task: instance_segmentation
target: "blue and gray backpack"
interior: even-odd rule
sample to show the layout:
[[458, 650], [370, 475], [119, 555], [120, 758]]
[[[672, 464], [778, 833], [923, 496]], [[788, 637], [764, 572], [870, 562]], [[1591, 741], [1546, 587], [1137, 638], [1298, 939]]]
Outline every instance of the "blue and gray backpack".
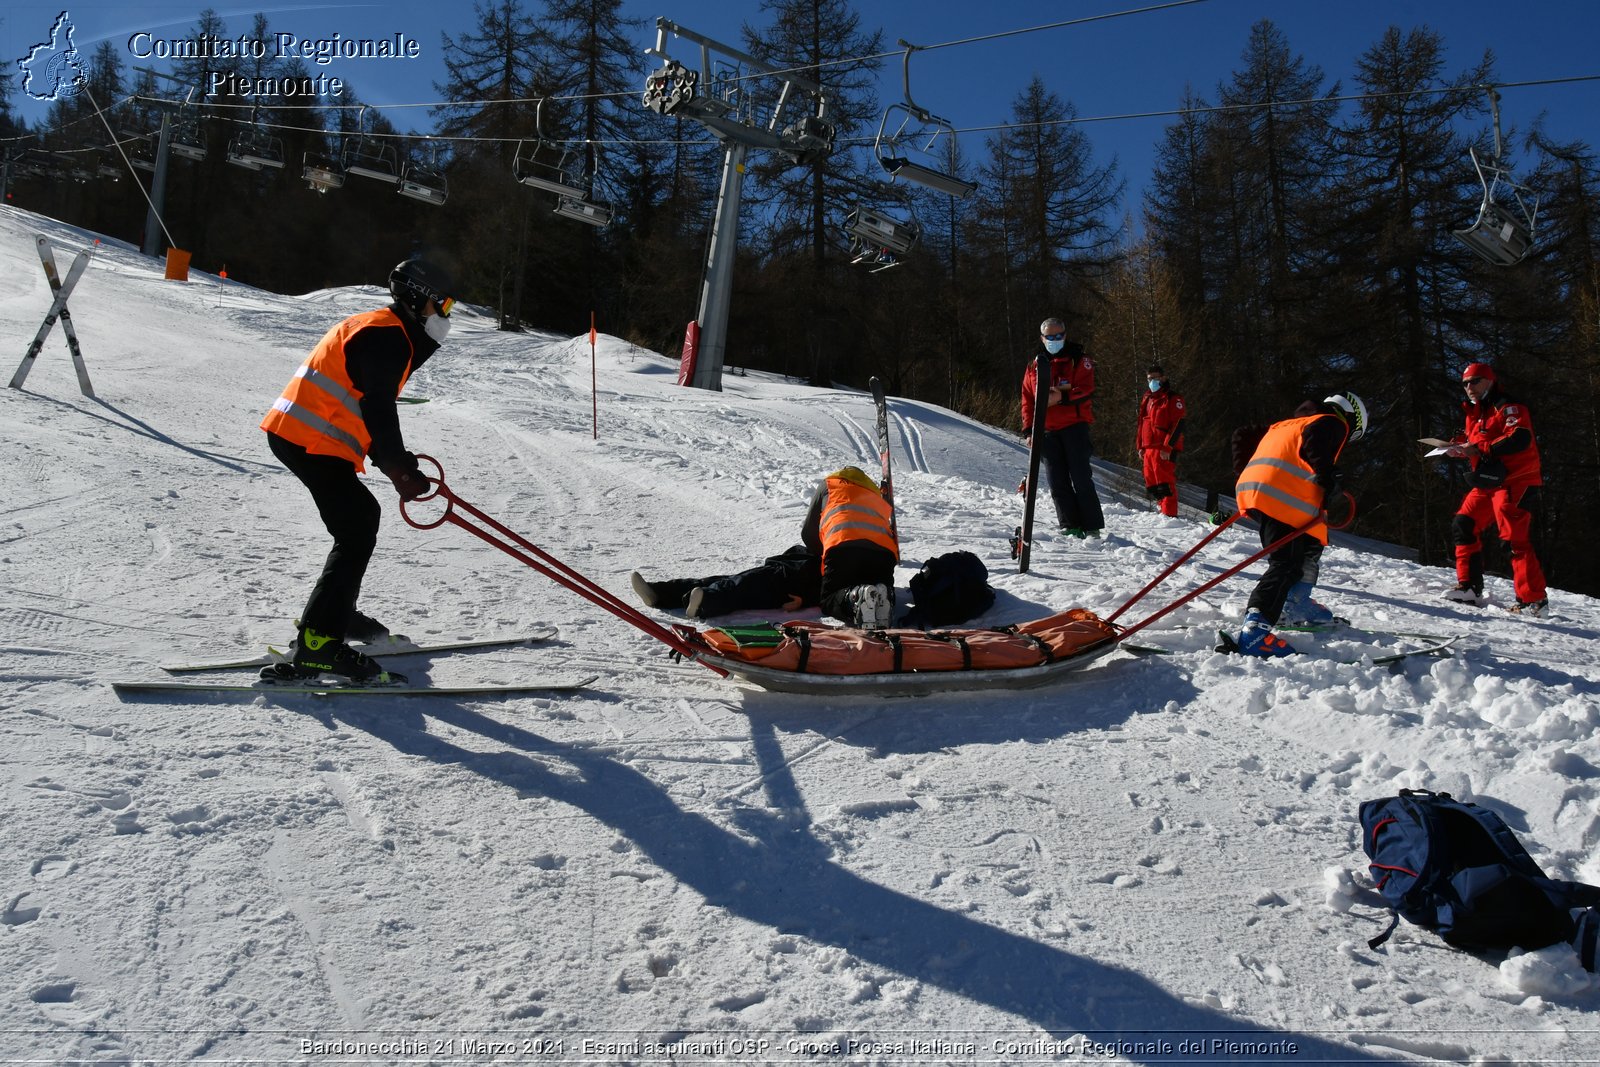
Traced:
[[1425, 790], [1402, 790], [1397, 797], [1362, 802], [1359, 811], [1364, 847], [1376, 887], [1394, 909], [1395, 918], [1384, 932], [1368, 942], [1375, 949], [1389, 938], [1400, 918], [1436, 931], [1448, 944], [1467, 950], [1539, 949], [1561, 942], [1572, 943], [1587, 971], [1596, 971], [1596, 949], [1600, 930], [1600, 887], [1548, 878], [1497, 814], [1484, 808]]

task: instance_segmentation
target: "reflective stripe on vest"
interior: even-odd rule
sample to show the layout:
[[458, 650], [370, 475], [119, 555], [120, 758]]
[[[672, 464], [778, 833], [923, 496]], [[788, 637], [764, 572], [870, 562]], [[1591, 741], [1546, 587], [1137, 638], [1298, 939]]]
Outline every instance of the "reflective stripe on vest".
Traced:
[[[1242, 510], [1254, 510], [1293, 527], [1300, 527], [1321, 514], [1325, 493], [1316, 482], [1314, 472], [1300, 454], [1305, 426], [1321, 416], [1310, 416], [1277, 423], [1270, 428], [1238, 480], [1235, 491], [1237, 505]], [[1325, 523], [1317, 522], [1304, 532], [1327, 544], [1328, 533]]]
[[898, 546], [892, 534], [889, 505], [879, 493], [843, 478], [828, 478], [827, 495], [819, 521], [819, 532], [824, 554], [845, 541], [865, 540], [885, 548], [898, 557]]
[[[371, 439], [360, 410], [361, 393], [350, 379], [345, 360], [345, 345], [354, 334], [366, 327], [405, 327], [393, 310], [385, 308], [348, 317], [328, 331], [291, 379], [262, 422], [260, 427], [302, 447], [312, 454], [329, 455], [350, 461], [358, 471], [365, 469], [365, 458]], [[402, 388], [410, 374], [411, 342], [407, 335], [408, 362], [399, 382]]]

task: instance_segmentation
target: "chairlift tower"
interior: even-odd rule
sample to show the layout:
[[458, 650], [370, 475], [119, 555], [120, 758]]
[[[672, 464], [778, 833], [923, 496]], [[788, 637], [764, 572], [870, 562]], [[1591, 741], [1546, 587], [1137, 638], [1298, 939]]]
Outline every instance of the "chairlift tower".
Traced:
[[[724, 145], [725, 158], [698, 308], [699, 348], [694, 374], [688, 385], [720, 392], [746, 161], [751, 149], [776, 151], [805, 166], [832, 153], [835, 127], [827, 120], [827, 101], [821, 85], [693, 32], [665, 18], [657, 18], [657, 43], [645, 53], [662, 58], [664, 66], [648, 75], [643, 96], [644, 106], [665, 116], [681, 115], [705, 125]], [[760, 121], [741, 69], [768, 76], [779, 83], [778, 95], [763, 125]], [[699, 45], [700, 68], [688, 68], [667, 54], [668, 34]], [[794, 103], [797, 92], [810, 100], [804, 108]], [[719, 65], [713, 80], [713, 58]], [[791, 110], [798, 115], [785, 124]]]
[[[172, 104], [160, 103], [161, 118], [155, 154], [148, 209], [141, 252], [147, 256], [158, 257], [162, 254], [161, 239], [165, 232], [161, 219], [164, 203], [172, 136], [171, 119], [174, 108]], [[147, 74], [188, 87], [192, 92], [192, 86], [182, 79], [147, 68], [134, 68], [135, 72]]]

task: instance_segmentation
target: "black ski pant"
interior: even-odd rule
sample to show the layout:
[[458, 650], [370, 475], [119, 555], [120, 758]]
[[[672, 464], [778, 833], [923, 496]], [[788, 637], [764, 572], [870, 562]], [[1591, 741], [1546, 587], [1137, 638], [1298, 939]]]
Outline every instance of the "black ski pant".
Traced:
[[825, 553], [822, 566], [820, 603], [824, 614], [853, 625], [855, 614], [849, 600], [850, 591], [861, 585], [884, 585], [893, 596], [896, 556], [883, 546], [864, 540], [851, 540], [835, 545]]
[[378, 501], [360, 480], [352, 462], [335, 457], [315, 454], [275, 434], [268, 433], [269, 449], [308, 489], [322, 520], [334, 542], [321, 573], [302, 612], [302, 626], [344, 640], [369, 562], [375, 549], [381, 513]]
[[1093, 449], [1089, 423], [1083, 422], [1045, 433], [1042, 442], [1042, 459], [1060, 527], [1090, 531], [1103, 530], [1105, 522], [1092, 474], [1091, 460]]
[[667, 609], [686, 607], [690, 593], [696, 586], [704, 589], [699, 616], [714, 617], [744, 610], [782, 609], [792, 598], [799, 597], [802, 607], [814, 606], [820, 600], [821, 560], [803, 545], [795, 545], [778, 555], [767, 558], [762, 564], [731, 575], [716, 575], [693, 579], [671, 579], [650, 583], [657, 595], [657, 607]]
[[[1291, 589], [1301, 581], [1315, 582], [1324, 545], [1316, 538], [1308, 534], [1300, 534], [1269, 554], [1267, 570], [1259, 580], [1249, 599], [1248, 609], [1259, 611], [1272, 626], [1277, 624]], [[1296, 528], [1253, 510], [1249, 514], [1259, 523], [1261, 544], [1264, 548], [1291, 533]]]

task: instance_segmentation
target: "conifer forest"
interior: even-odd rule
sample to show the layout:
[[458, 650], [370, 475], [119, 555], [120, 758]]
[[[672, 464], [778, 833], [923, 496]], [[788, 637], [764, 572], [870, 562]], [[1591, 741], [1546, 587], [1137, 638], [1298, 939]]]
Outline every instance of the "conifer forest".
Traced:
[[[1353, 533], [1406, 546], [1429, 564], [1452, 560], [1451, 519], [1467, 486], [1463, 464], [1424, 459], [1419, 440], [1461, 430], [1461, 368], [1478, 360], [1495, 365], [1503, 391], [1530, 404], [1544, 470], [1536, 546], [1553, 586], [1600, 595], [1600, 556], [1582, 547], [1600, 526], [1600, 169], [1592, 145], [1552, 140], [1533, 109], [1498, 115], [1493, 53], [1460, 70], [1446, 67], [1445, 41], [1429, 28], [1389, 28], [1332, 79], [1269, 20], [1254, 24], [1227, 79], [1173, 101], [1138, 202], [1063, 85], [1034, 77], [993, 131], [940, 138], [935, 165], [968, 195], [887, 178], [873, 149], [902, 60], [889, 31], [872, 26], [871, 5], [840, 0], [764, 0], [731, 46], [821, 88], [827, 129], [801, 124], [807, 151], [751, 151], [742, 191], [726, 337], [726, 374], [759, 369], [814, 383], [862, 387], [876, 374], [894, 395], [939, 404], [1017, 435], [1019, 388], [1044, 316], [1061, 316], [1097, 364], [1094, 441], [1102, 458], [1137, 465], [1133, 432], [1147, 365], [1160, 362], [1189, 408], [1179, 480], [1231, 494], [1233, 430], [1289, 417], [1299, 402], [1350, 389], [1367, 401], [1373, 427], [1343, 453], [1344, 483], [1359, 503]], [[170, 245], [189, 251], [193, 267], [284, 294], [383, 281], [394, 263], [422, 249], [451, 263], [464, 301], [489, 309], [504, 329], [587, 333], [590, 324], [652, 350], [676, 355], [698, 308], [728, 147], [703, 117], [762, 108], [763, 78], [696, 87], [705, 110], [645, 98], [662, 60], [645, 55], [617, 0], [483, 0], [444, 41], [445, 79], [416, 91], [433, 106], [405, 111], [363, 106], [355, 83], [331, 107], [323, 96], [229, 92], [264, 85], [291, 89], [318, 74], [303, 62], [172, 60], [161, 74], [135, 67], [108, 41], [87, 56], [87, 91], [63, 98], [32, 126], [17, 117], [9, 79], [0, 103], [8, 203], [152, 249], [142, 192], [164, 119], [171, 147], [158, 256]], [[1495, 196], [1515, 218], [1518, 191], [1538, 198], [1531, 246], [1514, 262], [1494, 263], [1457, 237]], [[906, 251], [879, 248], [848, 227], [860, 208], [900, 221], [917, 239]], [[236, 26], [207, 9], [187, 35], [270, 36], [266, 15]], [[354, 160], [418, 176], [421, 197], [396, 197], [396, 183], [349, 169]], [[282, 165], [237, 166], [229, 152], [252, 139]], [[1474, 160], [1509, 164], [1492, 195]], [[222, 67], [222, 91], [201, 96], [198, 82]], [[312, 181], [314, 161], [328, 161], [340, 180]]]

